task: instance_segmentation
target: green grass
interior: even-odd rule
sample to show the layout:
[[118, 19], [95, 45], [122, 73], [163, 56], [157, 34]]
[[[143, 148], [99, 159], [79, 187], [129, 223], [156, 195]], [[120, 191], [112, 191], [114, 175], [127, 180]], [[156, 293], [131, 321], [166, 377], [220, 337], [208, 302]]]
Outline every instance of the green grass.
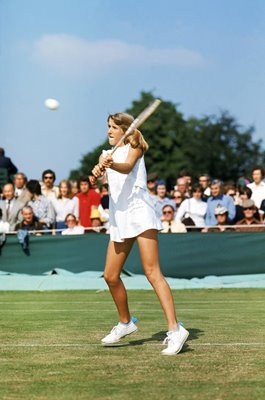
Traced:
[[166, 324], [159, 304], [153, 291], [129, 291], [129, 297], [132, 314], [138, 317], [139, 332], [125, 339], [120, 346], [103, 348], [100, 344], [100, 340], [117, 321], [116, 311], [108, 292], [79, 291], [55, 292], [0, 292], [0, 399], [41, 399], [105, 399], [150, 399], [154, 400], [173, 399], [225, 399], [253, 400], [265, 398], [264, 362], [265, 358], [264, 336], [265, 328], [264, 314], [265, 298], [265, 289], [220, 289], [218, 290], [186, 290], [173, 292], [179, 318], [190, 332], [190, 338], [182, 352], [178, 355], [171, 357], [160, 356], [161, 344], [165, 334]]

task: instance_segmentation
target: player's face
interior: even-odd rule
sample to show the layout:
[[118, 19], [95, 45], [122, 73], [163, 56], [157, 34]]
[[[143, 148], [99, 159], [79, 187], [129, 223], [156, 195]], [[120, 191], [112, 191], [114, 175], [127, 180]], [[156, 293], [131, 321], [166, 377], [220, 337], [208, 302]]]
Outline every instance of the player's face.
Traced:
[[124, 133], [121, 127], [114, 123], [113, 119], [110, 118], [108, 122], [108, 135], [109, 143], [111, 146], [115, 146], [119, 140], [120, 140]]

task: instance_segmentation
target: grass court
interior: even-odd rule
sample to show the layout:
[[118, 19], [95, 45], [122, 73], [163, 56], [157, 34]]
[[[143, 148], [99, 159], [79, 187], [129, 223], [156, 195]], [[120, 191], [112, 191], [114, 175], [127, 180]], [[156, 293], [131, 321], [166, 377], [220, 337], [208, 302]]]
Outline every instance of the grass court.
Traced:
[[166, 323], [158, 301], [153, 291], [129, 291], [129, 298], [132, 314], [138, 317], [139, 332], [128, 337], [115, 346], [103, 347], [100, 343], [101, 338], [117, 323], [117, 314], [108, 291], [0, 292], [1, 335], [0, 342], [0, 400], [20, 399], [48, 399], [69, 400], [78, 399], [123, 400], [150, 399], [154, 400], [183, 399], [191, 400], [196, 399], [252, 400], [265, 398], [265, 348], [264, 344], [265, 322], [264, 316], [265, 302], [265, 289], [238, 289], [196, 290], [173, 291], [179, 319], [190, 332], [189, 340], [179, 355], [173, 356], [164, 356], [160, 355], [166, 330]]

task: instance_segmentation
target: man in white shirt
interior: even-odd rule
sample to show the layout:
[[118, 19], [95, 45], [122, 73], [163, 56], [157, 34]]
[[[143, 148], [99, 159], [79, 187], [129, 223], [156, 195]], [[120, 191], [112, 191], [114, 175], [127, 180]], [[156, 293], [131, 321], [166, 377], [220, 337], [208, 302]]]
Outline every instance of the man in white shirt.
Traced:
[[261, 203], [265, 198], [265, 184], [264, 180], [265, 172], [264, 168], [260, 166], [255, 166], [252, 170], [252, 176], [253, 182], [247, 185], [252, 191], [252, 195], [251, 198], [254, 202], [257, 208], [260, 209]]

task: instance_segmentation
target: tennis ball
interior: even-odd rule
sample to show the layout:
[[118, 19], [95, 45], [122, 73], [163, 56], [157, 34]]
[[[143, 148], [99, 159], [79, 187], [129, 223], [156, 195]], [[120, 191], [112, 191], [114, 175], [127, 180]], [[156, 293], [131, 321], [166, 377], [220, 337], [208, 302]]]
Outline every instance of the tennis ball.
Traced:
[[50, 99], [46, 99], [44, 103], [46, 107], [50, 110], [54, 110], [53, 111], [58, 109], [60, 105], [60, 104], [56, 99], [48, 98]]

